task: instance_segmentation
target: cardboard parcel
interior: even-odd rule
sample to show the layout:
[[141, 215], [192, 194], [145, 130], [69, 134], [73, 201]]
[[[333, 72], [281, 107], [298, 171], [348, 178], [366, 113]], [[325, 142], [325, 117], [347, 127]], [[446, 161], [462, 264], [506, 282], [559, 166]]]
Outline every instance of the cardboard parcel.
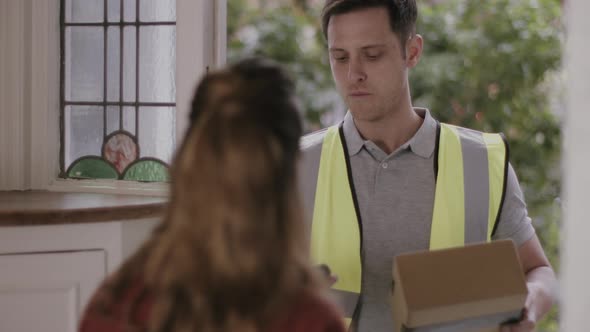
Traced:
[[393, 293], [393, 313], [396, 326], [395, 332], [479, 332], [498, 331], [500, 324], [520, 319], [527, 294], [527, 288], [515, 245], [510, 239], [488, 243], [469, 245], [464, 247], [404, 254], [394, 257], [393, 278], [394, 282]]

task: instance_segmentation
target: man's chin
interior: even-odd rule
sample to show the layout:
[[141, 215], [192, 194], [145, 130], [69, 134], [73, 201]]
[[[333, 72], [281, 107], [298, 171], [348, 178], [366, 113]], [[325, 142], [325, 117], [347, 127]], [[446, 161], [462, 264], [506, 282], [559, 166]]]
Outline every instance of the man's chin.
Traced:
[[367, 108], [354, 108], [350, 107], [349, 110], [351, 113], [353, 118], [357, 121], [369, 122], [378, 121], [380, 117], [378, 115], [374, 110]]

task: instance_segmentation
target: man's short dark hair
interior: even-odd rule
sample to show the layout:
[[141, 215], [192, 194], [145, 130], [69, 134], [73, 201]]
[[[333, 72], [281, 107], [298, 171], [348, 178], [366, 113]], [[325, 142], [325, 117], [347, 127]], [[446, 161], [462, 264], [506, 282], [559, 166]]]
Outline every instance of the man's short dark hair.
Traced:
[[415, 27], [418, 13], [416, 0], [326, 0], [321, 15], [322, 31], [327, 41], [327, 29], [331, 17], [335, 15], [347, 13], [364, 9], [382, 7], [388, 10], [391, 29], [401, 39], [399, 40], [404, 47], [407, 40], [415, 31]]

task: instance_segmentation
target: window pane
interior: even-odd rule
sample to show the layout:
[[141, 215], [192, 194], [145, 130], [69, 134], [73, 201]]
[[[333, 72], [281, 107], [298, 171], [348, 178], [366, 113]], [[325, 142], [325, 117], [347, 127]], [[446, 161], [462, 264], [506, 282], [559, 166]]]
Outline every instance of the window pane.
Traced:
[[136, 27], [125, 27], [124, 30], [123, 63], [123, 101], [132, 102], [136, 101], [136, 46]]
[[136, 135], [136, 124], [135, 117], [136, 119], [135, 112], [135, 108], [133, 107], [124, 107], [123, 110], [123, 129], [134, 135]]
[[173, 107], [141, 107], [139, 110], [139, 135], [140, 157], [153, 157], [169, 163], [171, 159], [175, 140], [175, 113], [176, 109]]
[[65, 108], [65, 165], [66, 170], [72, 162], [81, 157], [90, 155], [97, 156], [101, 156], [101, 149], [103, 141], [103, 108], [98, 106], [69, 106]]
[[140, 21], [144, 22], [149, 21], [176, 21], [176, 0], [142, 0], [140, 10]]
[[175, 60], [176, 30], [174, 26], [148, 26], [140, 28], [140, 64], [139, 97], [141, 102], [174, 102], [176, 90], [175, 83]]
[[106, 109], [106, 119], [107, 127], [106, 134], [108, 135], [115, 131], [119, 130], [120, 128], [120, 107], [118, 106], [108, 106]]
[[124, 2], [124, 20], [127, 22], [131, 22], [136, 21], [136, 4], [138, 0], [123, 0]]
[[65, 33], [65, 84], [65, 99], [71, 101], [102, 101], [103, 97], [104, 63], [104, 31], [102, 27], [67, 27]]
[[120, 9], [121, 4], [120, 0], [108, 0], [108, 21], [111, 22], [118, 22], [120, 21], [120, 17], [121, 7]]
[[104, 0], [65, 0], [65, 19], [67, 23], [89, 23], [104, 22]]
[[120, 101], [120, 82], [121, 78], [120, 75], [121, 71], [120, 56], [120, 27], [109, 27], [107, 31], [108, 44], [107, 45], [107, 101]]

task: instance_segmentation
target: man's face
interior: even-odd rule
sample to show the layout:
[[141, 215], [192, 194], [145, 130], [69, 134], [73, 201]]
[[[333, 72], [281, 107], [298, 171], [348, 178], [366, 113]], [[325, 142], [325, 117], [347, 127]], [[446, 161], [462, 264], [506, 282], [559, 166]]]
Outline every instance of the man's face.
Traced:
[[404, 104], [408, 102], [407, 70], [416, 63], [408, 61], [398, 37], [391, 29], [387, 9], [383, 8], [370, 8], [332, 16], [329, 22], [327, 30], [330, 64], [337, 89], [347, 104], [355, 120], [368, 121], [377, 121], [396, 112], [399, 108], [409, 106]]

